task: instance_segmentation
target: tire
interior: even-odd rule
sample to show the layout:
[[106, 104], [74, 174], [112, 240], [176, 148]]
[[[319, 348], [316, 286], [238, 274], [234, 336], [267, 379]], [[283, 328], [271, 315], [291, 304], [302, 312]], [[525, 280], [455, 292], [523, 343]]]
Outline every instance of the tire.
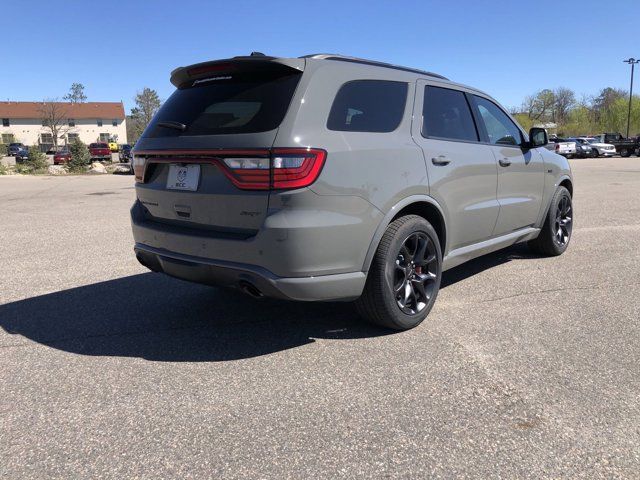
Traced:
[[598, 158], [599, 156], [599, 151], [597, 149], [593, 149], [592, 152], [592, 158]]
[[440, 285], [442, 272], [442, 254], [437, 234], [429, 222], [417, 215], [406, 215], [392, 222], [387, 228], [380, 242], [372, 262], [362, 296], [356, 302], [356, 307], [360, 316], [377, 325], [394, 330], [406, 330], [416, 327], [426, 318], [435, 302]]
[[621, 157], [622, 157], [626, 158], [631, 156], [631, 152], [627, 149], [622, 149], [620, 152]]
[[542, 228], [537, 238], [528, 242], [529, 247], [537, 253], [548, 256], [557, 256], [562, 254], [567, 248], [571, 238], [573, 217], [573, 210], [571, 194], [565, 187], [560, 186], [554, 194]]

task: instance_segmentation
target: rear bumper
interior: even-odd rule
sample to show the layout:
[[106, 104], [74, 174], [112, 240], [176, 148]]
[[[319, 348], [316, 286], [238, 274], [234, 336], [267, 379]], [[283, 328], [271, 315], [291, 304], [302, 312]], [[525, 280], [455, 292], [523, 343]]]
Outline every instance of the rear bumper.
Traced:
[[152, 271], [164, 273], [173, 277], [193, 282], [216, 286], [231, 287], [248, 290], [256, 296], [263, 295], [269, 297], [303, 301], [323, 301], [338, 300], [345, 301], [354, 300], [361, 295], [366, 279], [364, 272], [357, 272], [307, 277], [297, 277], [287, 278], [279, 277], [259, 266], [208, 259], [181, 254], [136, 243], [134, 248], [138, 261]]

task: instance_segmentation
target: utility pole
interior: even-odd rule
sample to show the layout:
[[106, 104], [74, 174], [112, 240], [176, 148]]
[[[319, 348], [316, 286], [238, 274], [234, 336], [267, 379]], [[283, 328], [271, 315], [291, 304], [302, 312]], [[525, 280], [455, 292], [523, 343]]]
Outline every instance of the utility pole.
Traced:
[[630, 90], [629, 99], [628, 114], [627, 125], [626, 138], [629, 138], [630, 128], [630, 119], [632, 103], [633, 86], [634, 70], [635, 64], [640, 63], [640, 59], [629, 58], [628, 60], [623, 60], [623, 62], [631, 65], [631, 73]]

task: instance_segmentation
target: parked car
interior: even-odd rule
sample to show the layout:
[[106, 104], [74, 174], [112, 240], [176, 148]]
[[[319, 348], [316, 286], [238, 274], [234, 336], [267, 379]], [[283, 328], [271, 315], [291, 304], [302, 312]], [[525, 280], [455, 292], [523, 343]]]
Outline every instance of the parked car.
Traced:
[[582, 138], [577, 138], [573, 137], [566, 140], [576, 143], [576, 157], [581, 158], [594, 157], [598, 156], [597, 150], [586, 140]]
[[573, 181], [568, 160], [545, 149], [547, 131], [535, 127], [527, 134], [497, 101], [481, 91], [455, 83], [433, 73], [371, 61], [333, 55], [281, 58], [254, 55], [198, 64], [173, 70], [170, 81], [178, 88], [163, 105], [133, 150], [137, 200], [130, 211], [137, 259], [153, 271], [200, 283], [236, 287], [255, 298], [265, 296], [307, 301], [354, 300], [362, 317], [393, 330], [413, 328], [425, 319], [436, 300], [443, 270], [523, 240], [542, 255], [562, 255], [571, 238]]
[[20, 143], [11, 143], [8, 145], [7, 154], [9, 156], [15, 156], [13, 157], [21, 156], [19, 157], [25, 156], [25, 158], [28, 153], [28, 149], [24, 144]]
[[583, 140], [587, 141], [591, 145], [594, 150], [595, 154], [594, 155], [595, 157], [600, 156], [610, 157], [616, 155], [616, 149], [614, 145], [600, 142], [596, 139], [591, 137], [582, 137]]
[[127, 144], [124, 144], [119, 146], [119, 154], [120, 162], [125, 163], [125, 162], [129, 162], [131, 158], [131, 149], [132, 149], [131, 145]]
[[554, 151], [554, 152], [567, 158], [572, 158], [577, 155], [577, 150], [576, 143], [559, 137], [549, 138], [550, 142], [547, 146], [547, 149]]
[[65, 163], [71, 160], [71, 154], [69, 150], [65, 147], [54, 154], [53, 159], [54, 165], [64, 164]]
[[626, 138], [620, 133], [605, 133], [598, 135], [593, 136], [598, 142], [610, 144], [614, 145], [616, 152], [620, 154], [623, 157], [628, 157], [634, 154], [638, 154], [638, 149], [640, 148], [640, 144], [638, 138]]
[[91, 143], [89, 146], [89, 151], [91, 160], [111, 160], [111, 151], [107, 143]]
[[111, 152], [116, 152], [116, 154], [119, 150], [119, 147], [117, 142], [108, 142], [108, 146]]

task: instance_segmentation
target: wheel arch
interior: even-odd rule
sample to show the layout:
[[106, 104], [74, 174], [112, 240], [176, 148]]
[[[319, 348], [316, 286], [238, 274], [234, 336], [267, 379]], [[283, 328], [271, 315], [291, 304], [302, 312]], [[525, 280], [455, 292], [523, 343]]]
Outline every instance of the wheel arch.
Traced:
[[569, 192], [572, 197], [573, 197], [573, 184], [571, 180], [568, 176], [566, 176], [562, 178], [558, 184], [558, 186], [562, 186], [566, 188]]
[[432, 226], [437, 233], [443, 257], [446, 253], [447, 237], [446, 222], [443, 210], [437, 202], [432, 197], [419, 195], [413, 195], [399, 202], [389, 210], [379, 225], [370, 244], [363, 266], [363, 271], [368, 272], [374, 256], [380, 241], [390, 223], [402, 216], [412, 214], [418, 215], [426, 219]]

